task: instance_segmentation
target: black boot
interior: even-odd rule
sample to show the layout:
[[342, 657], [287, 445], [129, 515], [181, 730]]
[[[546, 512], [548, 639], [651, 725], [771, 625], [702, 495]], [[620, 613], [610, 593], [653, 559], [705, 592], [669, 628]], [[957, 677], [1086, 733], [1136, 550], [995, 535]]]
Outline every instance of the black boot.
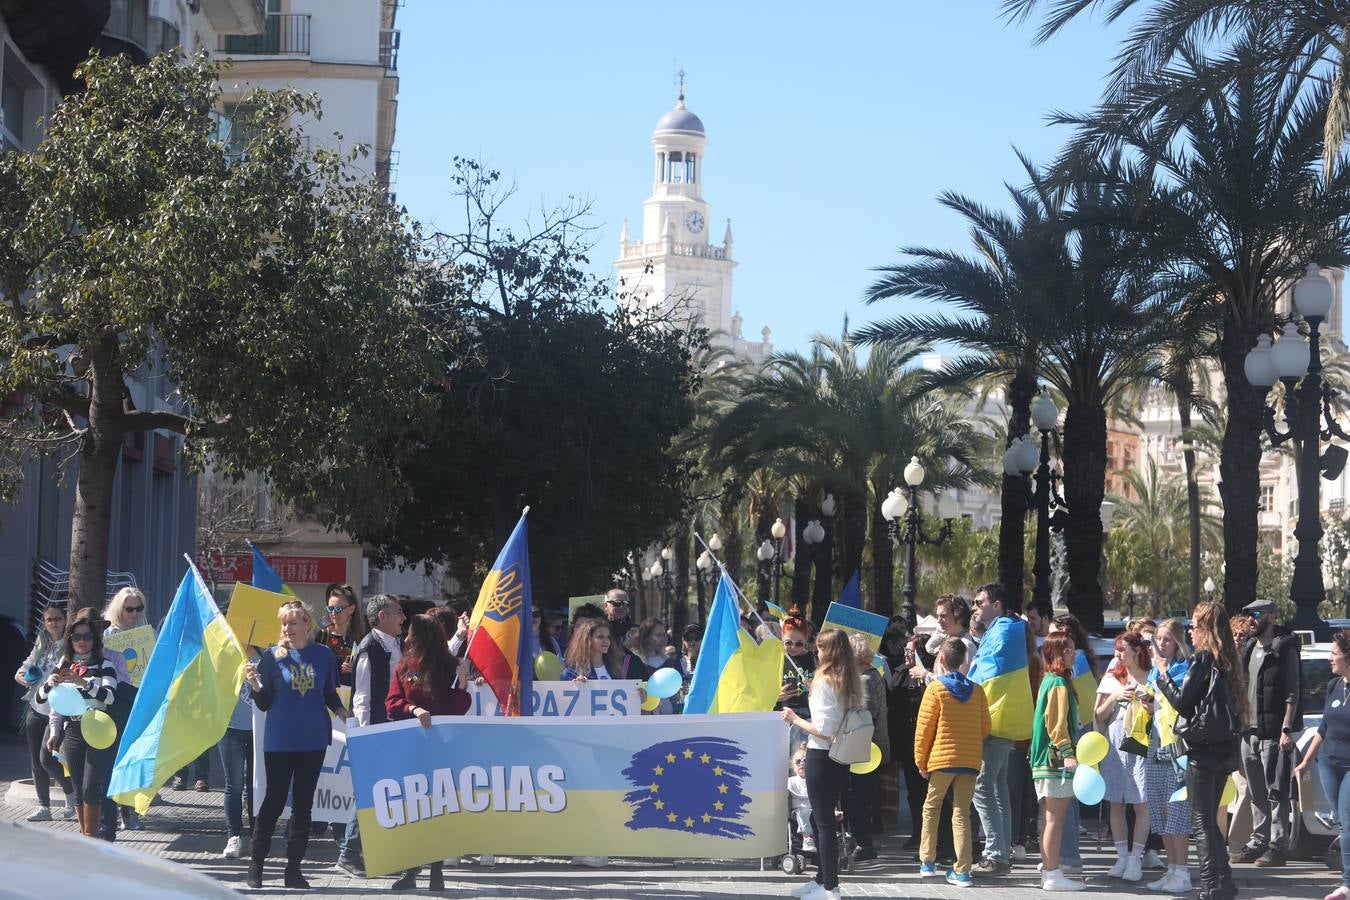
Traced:
[[415, 890], [417, 886], [417, 876], [420, 871], [420, 867], [407, 869], [391, 886], [390, 890], [399, 891]]
[[434, 892], [442, 892], [445, 888], [443, 873], [443, 861], [437, 861], [431, 865], [429, 880], [429, 889]]
[[286, 887], [308, 889], [309, 885], [301, 873], [300, 866], [305, 856], [310, 832], [308, 823], [298, 824], [292, 821], [292, 826], [289, 830], [286, 846], [287, 854], [287, 865], [284, 882]]
[[301, 889], [306, 890], [310, 889], [310, 885], [301, 873], [299, 866], [299, 861], [289, 862], [284, 874], [284, 879], [283, 883], [286, 888]]
[[246, 882], [247, 886], [253, 889], [260, 889], [262, 885], [263, 862], [256, 859], [250, 862]]

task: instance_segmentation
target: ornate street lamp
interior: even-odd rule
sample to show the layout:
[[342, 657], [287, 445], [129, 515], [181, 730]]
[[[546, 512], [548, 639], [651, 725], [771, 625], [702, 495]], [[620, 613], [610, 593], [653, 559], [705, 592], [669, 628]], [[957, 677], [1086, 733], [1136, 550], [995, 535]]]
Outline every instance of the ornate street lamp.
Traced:
[[[915, 455], [904, 470], [903, 475], [908, 491], [908, 499], [901, 488], [893, 489], [882, 504], [882, 514], [888, 521], [891, 540], [896, 547], [903, 543], [906, 548], [906, 576], [902, 591], [903, 598], [902, 614], [911, 630], [917, 625], [917, 612], [915, 598], [917, 591], [916, 548], [918, 544], [939, 545], [952, 535], [952, 520], [959, 514], [959, 504], [950, 494], [944, 493], [938, 498], [937, 510], [944, 523], [936, 536], [930, 537], [923, 533], [918, 498], [918, 489], [927, 474]], [[905, 520], [904, 531], [900, 534], [898, 522], [902, 516]]]
[[[705, 550], [697, 557], [695, 575], [697, 586], [698, 620], [699, 624], [704, 624], [707, 591], [719, 580], [719, 574], [710, 550]], [[712, 549], [715, 542], [720, 550], [721, 542], [715, 534], [709, 542], [709, 548]]]
[[[1268, 335], [1260, 335], [1244, 362], [1245, 375], [1265, 405], [1265, 431], [1273, 447], [1292, 440], [1298, 462], [1298, 517], [1294, 532], [1298, 545], [1289, 595], [1296, 608], [1292, 629], [1312, 631], [1317, 640], [1327, 640], [1331, 631], [1317, 612], [1325, 593], [1319, 549], [1322, 534], [1319, 475], [1331, 481], [1339, 477], [1346, 463], [1347, 450], [1334, 444], [1321, 451], [1321, 442], [1333, 438], [1350, 439], [1332, 416], [1333, 390], [1322, 381], [1319, 329], [1334, 302], [1334, 287], [1313, 264], [1294, 286], [1294, 312], [1308, 324], [1309, 340], [1302, 339], [1296, 322], [1287, 322], [1279, 339], [1272, 346]], [[1264, 400], [1277, 380], [1283, 384], [1285, 431], [1278, 431], [1274, 408]]]
[[1058, 476], [1050, 464], [1051, 435], [1055, 432], [1058, 421], [1058, 411], [1048, 391], [1043, 391], [1031, 407], [1032, 425], [1042, 433], [1039, 454], [1039, 466], [1036, 471], [1033, 501], [1037, 514], [1037, 536], [1033, 572], [1033, 600], [1051, 601], [1050, 531], [1052, 526], [1062, 527], [1066, 508], [1055, 487]]
[[769, 569], [772, 579], [772, 600], [775, 605], [780, 605], [780, 588], [782, 565], [783, 561], [782, 554], [784, 539], [786, 535], [787, 527], [781, 518], [777, 518], [770, 529], [771, 538], [767, 538], [757, 550], [757, 557], [762, 564]]
[[1204, 583], [1203, 587], [1207, 600], [1212, 602], [1214, 593], [1216, 589], [1216, 585], [1212, 577], [1207, 576]]

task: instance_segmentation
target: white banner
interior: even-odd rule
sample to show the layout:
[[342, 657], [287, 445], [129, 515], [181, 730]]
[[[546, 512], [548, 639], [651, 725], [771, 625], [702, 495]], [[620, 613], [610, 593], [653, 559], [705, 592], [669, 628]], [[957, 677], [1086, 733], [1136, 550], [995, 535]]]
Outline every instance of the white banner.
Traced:
[[[628, 717], [641, 715], [638, 689], [642, 682], [635, 680], [599, 680], [584, 682], [534, 682], [535, 714], [541, 717]], [[353, 788], [344, 723], [334, 717], [332, 737], [318, 781], [312, 811], [312, 821], [346, 824], [352, 816]], [[253, 795], [254, 815], [260, 810], [266, 792], [266, 768], [263, 748], [267, 714], [255, 707], [253, 711], [254, 734]], [[503, 715], [489, 687], [470, 685], [468, 689], [472, 700], [468, 716], [492, 717]], [[341, 686], [340, 693], [346, 703], [351, 689]], [[287, 819], [291, 816], [289, 801], [281, 817]]]

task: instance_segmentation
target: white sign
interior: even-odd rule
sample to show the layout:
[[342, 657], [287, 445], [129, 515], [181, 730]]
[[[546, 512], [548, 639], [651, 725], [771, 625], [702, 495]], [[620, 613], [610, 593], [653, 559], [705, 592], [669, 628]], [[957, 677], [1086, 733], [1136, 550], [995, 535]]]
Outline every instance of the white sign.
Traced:
[[[641, 699], [638, 689], [643, 683], [637, 680], [592, 680], [585, 682], [561, 681], [534, 681], [533, 686], [534, 702], [532, 715], [542, 717], [580, 717], [633, 716], [641, 715]], [[502, 712], [491, 689], [486, 685], [472, 685], [468, 687], [472, 702], [468, 716], [501, 716]]]
[[[595, 680], [586, 682], [534, 681], [535, 715], [543, 717], [574, 717], [641, 716], [639, 688], [642, 682], [635, 680]], [[332, 736], [319, 777], [312, 810], [312, 821], [346, 824], [351, 818], [354, 793], [346, 741], [345, 723], [334, 717]], [[267, 714], [255, 706], [253, 710], [253, 785], [253, 804], [255, 816], [259, 813], [266, 791], [266, 768], [263, 748]], [[469, 685], [472, 704], [467, 716], [502, 716], [501, 711], [491, 690], [486, 686]], [[342, 687], [338, 690], [346, 702], [350, 688]], [[289, 801], [280, 818], [290, 819]]]

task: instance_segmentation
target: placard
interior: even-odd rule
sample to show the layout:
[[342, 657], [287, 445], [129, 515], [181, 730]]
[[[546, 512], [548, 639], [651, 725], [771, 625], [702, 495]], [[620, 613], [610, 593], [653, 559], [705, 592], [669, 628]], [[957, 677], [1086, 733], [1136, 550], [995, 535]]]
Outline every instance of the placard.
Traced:
[[263, 648], [273, 645], [279, 640], [281, 632], [278, 611], [283, 604], [296, 600], [294, 596], [264, 590], [238, 582], [233, 589], [226, 617], [227, 622], [245, 647], [250, 645]]
[[890, 620], [885, 616], [832, 602], [829, 607], [821, 629], [838, 628], [850, 635], [857, 633], [863, 634], [867, 639], [872, 655], [878, 654], [885, 630]]
[[122, 653], [126, 661], [128, 675], [132, 684], [139, 688], [157, 638], [151, 625], [144, 625], [136, 628], [105, 635], [103, 641], [105, 647]]

